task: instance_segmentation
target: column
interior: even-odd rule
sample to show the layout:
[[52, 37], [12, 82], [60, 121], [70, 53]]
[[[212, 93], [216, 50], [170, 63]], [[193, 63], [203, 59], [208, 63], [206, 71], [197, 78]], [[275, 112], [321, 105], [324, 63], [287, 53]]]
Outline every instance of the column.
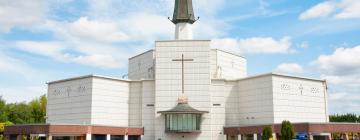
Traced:
[[308, 138], [309, 136], [309, 140], [314, 140], [313, 135], [311, 134], [309, 134]]
[[277, 136], [276, 133], [273, 133], [272, 135], [272, 139], [275, 140], [277, 140]]
[[4, 140], [10, 140], [10, 135], [4, 135]]
[[253, 134], [253, 140], [257, 140], [257, 134], [255, 134], [257, 133]]
[[128, 140], [128, 135], [124, 135], [124, 140]]
[[240, 133], [238, 136], [238, 140], [242, 140], [242, 135]]
[[52, 135], [48, 134], [47, 136], [46, 134], [46, 140], [52, 140]]
[[106, 140], [111, 140], [111, 135], [109, 134], [106, 135]]
[[22, 135], [17, 135], [17, 140], [22, 140]]
[[332, 140], [331, 134], [330, 134], [326, 136], [325, 140]]
[[349, 137], [347, 133], [344, 133], [344, 140], [349, 140]]
[[30, 135], [30, 140], [36, 140], [36, 136]]
[[86, 140], [92, 140], [92, 134], [86, 134]]

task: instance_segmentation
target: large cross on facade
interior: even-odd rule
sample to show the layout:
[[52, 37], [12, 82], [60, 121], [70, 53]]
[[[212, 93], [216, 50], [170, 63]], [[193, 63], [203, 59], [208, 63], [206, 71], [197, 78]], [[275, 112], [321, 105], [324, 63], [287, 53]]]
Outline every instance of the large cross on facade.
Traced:
[[181, 59], [174, 59], [171, 61], [181, 61], [182, 63], [182, 94], [184, 94], [184, 62], [187, 61], [194, 61], [194, 59], [184, 59], [184, 55], [183, 53]]

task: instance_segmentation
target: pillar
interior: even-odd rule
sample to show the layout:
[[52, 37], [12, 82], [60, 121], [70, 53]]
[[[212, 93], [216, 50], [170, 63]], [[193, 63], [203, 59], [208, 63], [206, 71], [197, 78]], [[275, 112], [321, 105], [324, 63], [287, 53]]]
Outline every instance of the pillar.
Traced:
[[253, 134], [253, 140], [257, 140], [257, 134], [255, 134], [257, 133]]
[[309, 134], [308, 137], [309, 140], [314, 140], [314, 138], [312, 134]]
[[48, 134], [47, 136], [46, 134], [46, 140], [52, 140], [52, 135]]
[[240, 133], [238, 136], [238, 140], [242, 140], [242, 135]]
[[34, 136], [30, 135], [30, 140], [36, 140], [36, 136]]
[[128, 135], [124, 135], [124, 140], [128, 140]]
[[10, 135], [4, 135], [4, 140], [10, 140]]
[[17, 140], [22, 140], [22, 135], [17, 135]]
[[349, 140], [349, 137], [347, 133], [344, 133], [344, 140]]
[[106, 135], [106, 140], [111, 140], [111, 135], [109, 134]]
[[331, 134], [330, 134], [326, 136], [325, 140], [332, 140]]
[[92, 140], [92, 134], [86, 134], [86, 140]]
[[276, 133], [273, 133], [272, 136], [272, 140], [277, 140], [277, 137]]

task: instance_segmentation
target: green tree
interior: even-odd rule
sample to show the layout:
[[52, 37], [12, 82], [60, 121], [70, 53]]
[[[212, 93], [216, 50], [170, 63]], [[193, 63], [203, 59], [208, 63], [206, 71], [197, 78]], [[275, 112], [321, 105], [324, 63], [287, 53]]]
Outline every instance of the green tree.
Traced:
[[6, 104], [5, 100], [2, 99], [2, 96], [0, 96], [0, 122], [6, 122], [7, 120], [7, 115], [5, 110], [6, 106]]
[[262, 140], [270, 140], [268, 139], [272, 138], [272, 132], [273, 134], [272, 129], [272, 127], [268, 126], [267, 126], [263, 129], [262, 136]]
[[44, 95], [39, 98], [40, 99], [35, 99], [30, 102], [29, 103], [29, 107], [31, 111], [31, 119], [34, 121], [31, 123], [44, 123], [45, 121], [46, 109], [46, 105], [47, 101], [45, 95]]
[[13, 122], [15, 124], [21, 124], [34, 123], [34, 119], [32, 119], [32, 116], [30, 107], [24, 102], [20, 102], [22, 103], [13, 103], [7, 104], [6, 109], [8, 121]]
[[294, 138], [295, 134], [293, 126], [290, 122], [290, 121], [285, 120], [282, 122], [281, 129], [281, 140], [292, 140]]
[[357, 114], [353, 114], [347, 113], [349, 114], [344, 114], [338, 115], [340, 114], [331, 115], [329, 116], [330, 120], [330, 122], [360, 122], [360, 116], [355, 115]]

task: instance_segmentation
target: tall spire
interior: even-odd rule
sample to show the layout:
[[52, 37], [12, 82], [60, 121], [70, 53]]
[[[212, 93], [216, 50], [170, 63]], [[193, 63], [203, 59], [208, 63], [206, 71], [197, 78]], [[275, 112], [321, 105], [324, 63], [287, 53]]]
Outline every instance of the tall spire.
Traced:
[[192, 2], [192, 0], [175, 0], [175, 4], [173, 17], [172, 21], [174, 24], [181, 23], [188, 23], [193, 24], [196, 20], [194, 14]]

